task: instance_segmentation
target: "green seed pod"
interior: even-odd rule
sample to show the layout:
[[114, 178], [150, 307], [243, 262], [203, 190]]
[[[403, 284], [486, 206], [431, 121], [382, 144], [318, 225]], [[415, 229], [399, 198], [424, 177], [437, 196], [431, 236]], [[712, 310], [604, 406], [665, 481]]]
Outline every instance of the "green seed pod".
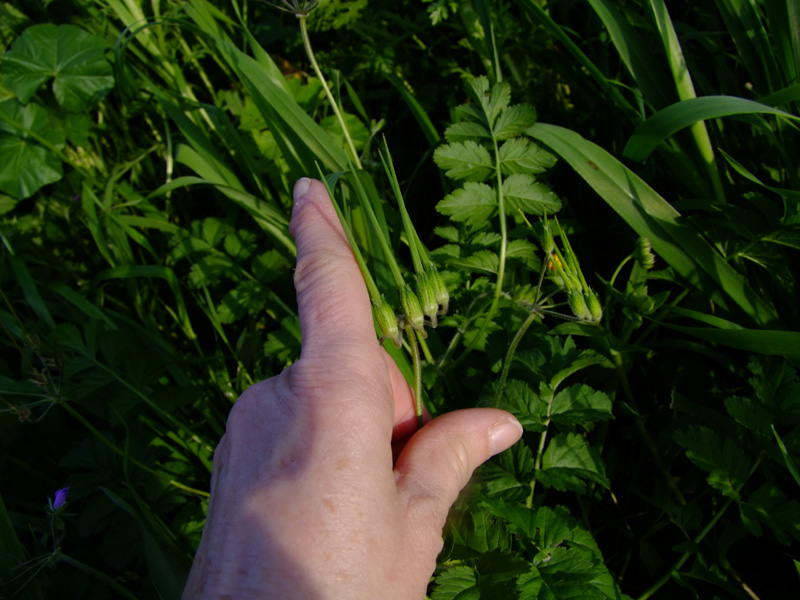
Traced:
[[588, 320], [591, 316], [585, 300], [583, 294], [579, 292], [567, 292], [567, 295], [569, 306], [575, 317], [581, 320]]
[[439, 308], [439, 304], [436, 297], [434, 286], [431, 280], [429, 273], [422, 273], [417, 279], [417, 291], [418, 295], [424, 315], [428, 317], [433, 328], [437, 327], [437, 312]]
[[590, 322], [595, 324], [601, 321], [603, 313], [600, 302], [594, 290], [590, 289], [583, 295], [585, 299], [591, 319]]
[[639, 237], [636, 242], [636, 246], [633, 255], [636, 261], [642, 269], [647, 270], [652, 269], [655, 263], [655, 256], [652, 251], [650, 239], [644, 237]]
[[433, 263], [429, 263], [429, 276], [434, 288], [436, 299], [439, 306], [438, 315], [444, 315], [447, 313], [449, 304], [449, 293], [445, 284], [441, 276]]
[[553, 236], [548, 222], [546, 220], [542, 222], [543, 228], [543, 233], [541, 243], [542, 248], [545, 253], [552, 253], [555, 247]]
[[393, 310], [389, 304], [383, 297], [377, 302], [373, 302], [373, 314], [385, 338], [390, 338], [398, 349], [402, 346], [402, 333], [399, 329], [396, 316]]
[[424, 316], [421, 305], [416, 295], [409, 286], [405, 286], [400, 293], [400, 297], [401, 305], [405, 314], [405, 322], [425, 337], [424, 326]]

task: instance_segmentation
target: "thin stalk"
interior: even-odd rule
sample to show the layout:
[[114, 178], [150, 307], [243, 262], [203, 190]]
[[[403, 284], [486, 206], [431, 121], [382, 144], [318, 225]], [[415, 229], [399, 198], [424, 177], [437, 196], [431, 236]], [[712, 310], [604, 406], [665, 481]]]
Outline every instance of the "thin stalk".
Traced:
[[406, 325], [405, 329], [406, 333], [412, 353], [414, 377], [413, 387], [415, 399], [415, 413], [417, 417], [417, 424], [418, 428], [422, 428], [423, 424], [422, 401], [422, 371], [420, 351], [417, 341], [417, 333], [410, 325]]
[[316, 75], [320, 81], [334, 113], [339, 123], [351, 154], [352, 158], [358, 169], [363, 169], [353, 142], [337, 103], [333, 96], [316, 60], [313, 52], [308, 34], [306, 22], [307, 15], [299, 14], [297, 16], [299, 21], [301, 34], [306, 52], [312, 66]]
[[522, 338], [530, 326], [539, 315], [536, 310], [532, 310], [516, 334], [511, 343], [505, 358], [502, 372], [495, 396], [493, 406], [497, 407], [504, 388], [513, 358], [517, 348]]
[[371, 298], [375, 303], [381, 300], [381, 294], [371, 274], [361, 253], [351, 230], [339, 206], [334, 197], [333, 192], [328, 183], [318, 163], [315, 163], [321, 180], [325, 186], [346, 236], [360, 269]]
[[547, 416], [546, 420], [544, 422], [545, 429], [541, 434], [534, 466], [534, 474], [530, 484], [531, 491], [526, 501], [526, 507], [531, 509], [533, 502], [536, 480], [536, 473], [538, 473], [541, 468], [542, 458], [549, 428], [551, 412], [555, 396], [555, 390], [551, 390], [548, 401]]
[[470, 344], [453, 364], [451, 368], [457, 367], [474, 348], [477, 343], [483, 336], [496, 311], [502, 293], [507, 249], [507, 228], [504, 195], [502, 185], [502, 175], [500, 167], [499, 150], [497, 140], [492, 132], [493, 140], [498, 200], [498, 208], [500, 219], [500, 231], [501, 237], [499, 257], [498, 275], [492, 302], [486, 314], [482, 325], [478, 333]]
[[[691, 552], [687, 550], [681, 556], [671, 569], [665, 573], [647, 590], [637, 600], [645, 600], [657, 592], [683, 565], [690, 556]], [[697, 536], [693, 539], [695, 546], [699, 544], [716, 524], [733, 502], [733, 498], [729, 498], [726, 502]]]

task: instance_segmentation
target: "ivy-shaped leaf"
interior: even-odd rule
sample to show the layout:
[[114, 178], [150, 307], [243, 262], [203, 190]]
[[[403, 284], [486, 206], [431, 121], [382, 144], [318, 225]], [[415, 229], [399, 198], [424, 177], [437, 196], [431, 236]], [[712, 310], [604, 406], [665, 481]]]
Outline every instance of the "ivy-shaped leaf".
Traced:
[[13, 92], [22, 103], [26, 104], [41, 85], [54, 78], [53, 93], [58, 103], [67, 111], [78, 112], [88, 110], [108, 94], [114, 84], [112, 67], [105, 54], [110, 48], [104, 39], [89, 34], [71, 25], [56, 25], [47, 23], [29, 27], [13, 44], [11, 50], [7, 51], [3, 58], [4, 85]]
[[555, 193], [543, 184], [535, 182], [532, 176], [520, 172], [509, 176], [503, 182], [503, 192], [510, 210], [518, 209], [523, 212], [538, 215], [557, 213], [561, 208], [561, 202]]
[[563, 492], [568, 489], [583, 494], [586, 490], [585, 480], [593, 481], [607, 488], [611, 485], [605, 474], [605, 468], [602, 460], [580, 435], [573, 433], [566, 433], [557, 436], [551, 440], [542, 458], [542, 468], [537, 474], [537, 479], [547, 486]]
[[493, 163], [488, 151], [481, 145], [471, 140], [463, 142], [454, 142], [437, 148], [434, 154], [434, 160], [438, 166], [446, 171], [446, 175], [452, 179], [479, 182], [485, 181], [494, 171]]
[[455, 221], [464, 221], [467, 225], [475, 227], [484, 224], [493, 214], [496, 208], [496, 198], [492, 188], [482, 183], [468, 182], [462, 187], [455, 190], [438, 203], [436, 208], [441, 213], [448, 216]]

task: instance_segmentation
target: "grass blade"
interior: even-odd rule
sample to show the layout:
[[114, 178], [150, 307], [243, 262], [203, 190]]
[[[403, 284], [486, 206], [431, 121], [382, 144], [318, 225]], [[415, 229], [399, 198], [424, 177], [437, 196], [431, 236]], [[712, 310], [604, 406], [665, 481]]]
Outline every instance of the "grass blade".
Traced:
[[747, 99], [729, 96], [707, 96], [687, 100], [674, 104], [660, 111], [638, 126], [624, 149], [624, 157], [641, 162], [645, 160], [662, 141], [675, 133], [700, 121], [738, 114], [770, 114], [800, 122], [800, 118], [776, 108]]
[[779, 320], [773, 307], [763, 300], [742, 276], [733, 269], [716, 250], [695, 231], [679, 221], [680, 214], [640, 178], [600, 147], [586, 140], [578, 134], [564, 128], [539, 123], [527, 131], [528, 135], [544, 143], [568, 162], [575, 170], [639, 235], [650, 238], [655, 251], [672, 266], [678, 275], [726, 309], [730, 300], [737, 305], [759, 326], [779, 326]]

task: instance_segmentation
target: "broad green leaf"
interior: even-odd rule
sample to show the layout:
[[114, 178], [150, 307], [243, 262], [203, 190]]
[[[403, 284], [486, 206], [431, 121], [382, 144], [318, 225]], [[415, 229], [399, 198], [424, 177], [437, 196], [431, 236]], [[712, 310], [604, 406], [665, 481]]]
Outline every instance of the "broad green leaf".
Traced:
[[491, 133], [484, 125], [470, 121], [463, 121], [454, 123], [447, 127], [444, 134], [447, 141], [451, 143], [480, 139], [491, 140]]
[[534, 467], [534, 461], [531, 448], [523, 443], [518, 443], [492, 460], [484, 464], [480, 470], [480, 480], [490, 495], [497, 495], [502, 493], [505, 498], [508, 491], [524, 491], [526, 496], [530, 489], [530, 481], [533, 475]]
[[698, 426], [691, 426], [685, 429], [677, 431], [674, 435], [676, 442], [686, 449], [686, 455], [695, 465], [710, 474], [706, 479], [710, 485], [724, 494], [736, 500], [739, 500], [739, 491], [746, 481], [750, 473], [751, 463], [749, 458], [742, 450], [737, 441], [721, 435], [706, 427]]
[[679, 131], [701, 121], [739, 114], [770, 114], [800, 122], [800, 118], [791, 114], [758, 102], [731, 96], [707, 96], [684, 100], [663, 109], [639, 125], [623, 151], [624, 156], [632, 160], [644, 161], [662, 141]]
[[241, 261], [249, 257], [256, 248], [257, 240], [255, 233], [247, 230], [240, 230], [227, 235], [224, 240], [224, 247], [226, 252], [236, 261]]
[[[362, 151], [371, 136], [370, 132], [361, 120], [355, 115], [348, 113], [343, 113], [343, 117], [345, 124], [357, 151]], [[320, 126], [329, 134], [336, 144], [342, 147], [346, 147], [346, 140], [339, 121], [335, 115], [329, 115], [320, 121]]]
[[510, 259], [518, 259], [531, 269], [538, 272], [541, 267], [541, 262], [539, 255], [538, 248], [530, 241], [523, 239], [516, 239], [511, 241], [507, 244], [506, 257]]
[[738, 396], [732, 396], [725, 399], [725, 406], [728, 413], [739, 424], [763, 439], [768, 439], [774, 416], [763, 404], [757, 402], [752, 399]]
[[450, 217], [455, 221], [463, 221], [470, 226], [481, 226], [494, 214], [497, 202], [494, 190], [484, 183], [466, 182], [463, 187], [455, 190], [436, 205], [437, 211]]
[[583, 494], [586, 490], [585, 480], [589, 480], [608, 488], [610, 484], [605, 474], [605, 468], [601, 459], [580, 435], [573, 433], [565, 433], [557, 436], [550, 441], [542, 459], [542, 468], [537, 474], [537, 479], [547, 486], [563, 491], [568, 489]]
[[584, 425], [593, 422], [612, 418], [611, 399], [604, 393], [593, 389], [589, 386], [584, 384], [575, 384], [559, 392], [554, 398], [551, 410], [551, 419], [556, 423], [567, 425]]
[[467, 257], [450, 259], [447, 263], [450, 266], [457, 266], [472, 271], [481, 271], [489, 273], [497, 273], [499, 265], [499, 259], [496, 253], [488, 250], [481, 250]]
[[515, 138], [505, 142], [499, 149], [500, 169], [505, 176], [515, 173], [526, 173], [530, 174], [541, 173], [554, 166], [557, 159], [553, 154], [524, 138]]
[[479, 600], [481, 595], [477, 585], [476, 575], [473, 567], [467, 566], [453, 566], [447, 568], [441, 573], [435, 577], [436, 586], [431, 596], [431, 600]]
[[26, 104], [41, 85], [53, 79], [53, 92], [58, 103], [68, 111], [77, 112], [88, 110], [108, 94], [114, 84], [111, 64], [104, 56], [110, 47], [104, 39], [91, 35], [71, 25], [57, 25], [47, 23], [29, 27], [13, 44], [12, 48], [3, 56], [3, 84], [16, 94], [22, 104]]
[[655, 252], [669, 264], [679, 276], [711, 298], [728, 311], [728, 299], [733, 300], [757, 325], [766, 326], [779, 323], [778, 317], [773, 307], [762, 299], [745, 278], [735, 271], [711, 245], [689, 226], [679, 220], [680, 214], [635, 174], [602, 149], [573, 132], [559, 127], [538, 123], [526, 132], [547, 145], [566, 160], [595, 190], [639, 235], [650, 239]]
[[43, 108], [35, 104], [23, 107], [14, 99], [0, 101], [0, 190], [17, 199], [23, 199], [29, 197], [44, 186], [60, 180], [62, 176], [62, 163], [57, 154], [51, 149], [39, 142], [35, 137], [41, 137], [55, 149], [63, 148], [65, 142], [63, 131], [57, 121]]
[[481, 107], [485, 124], [495, 130], [495, 123], [500, 113], [509, 105], [511, 97], [511, 90], [509, 84], [505, 82], [501, 82], [491, 87], [487, 77], [483, 76], [479, 76], [468, 80], [465, 87], [469, 96], [477, 105]]
[[526, 104], [520, 104], [509, 107], [501, 112], [495, 124], [494, 129], [495, 138], [499, 141], [513, 138], [522, 134], [525, 130], [534, 125], [537, 119], [537, 113], [534, 106]]
[[213, 253], [203, 257], [198, 261], [192, 265], [189, 275], [189, 282], [192, 287], [198, 288], [216, 283], [221, 277], [229, 276], [236, 265], [229, 256], [221, 253]]
[[533, 431], [544, 431], [547, 418], [547, 411], [548, 405], [526, 382], [516, 379], [509, 379], [504, 387], [500, 407], [514, 414], [526, 430]]
[[757, 537], [762, 536], [762, 524], [767, 526], [772, 532], [780, 543], [786, 546], [800, 541], [800, 503], [793, 499], [789, 499], [776, 485], [770, 482], [766, 482], [739, 504], [740, 513], [744, 524], [751, 533]]
[[434, 160], [440, 168], [446, 170], [446, 175], [452, 179], [477, 182], [484, 181], [493, 173], [494, 167], [488, 151], [482, 146], [471, 140], [463, 142], [456, 142], [440, 146], [434, 153]]
[[797, 373], [786, 361], [779, 358], [754, 356], [748, 364], [748, 368], [753, 373], [753, 377], [748, 380], [759, 400], [781, 413], [779, 420], [782, 424], [800, 424], [800, 404], [797, 400], [800, 396], [800, 384]]
[[534, 564], [538, 568], [542, 581], [540, 597], [551, 598], [555, 600], [575, 600], [579, 599], [594, 600], [605, 600], [611, 596], [604, 592], [604, 587], [613, 593], [615, 587], [611, 576], [602, 564], [590, 553], [583, 549], [560, 546], [547, 553], [541, 553], [534, 558]]
[[561, 208], [561, 200], [544, 184], [536, 183], [532, 176], [520, 173], [509, 175], [503, 182], [503, 192], [510, 209], [518, 209], [523, 212], [538, 215], [557, 213]]
[[504, 528], [496, 525], [494, 516], [487, 510], [474, 506], [469, 512], [455, 514], [449, 521], [449, 529], [454, 543], [454, 547], [450, 554], [450, 560], [459, 560], [467, 558], [478, 558], [483, 554], [496, 550], [504, 551], [508, 550], [511, 544], [511, 536]]
[[217, 312], [220, 323], [229, 324], [243, 317], [249, 312], [255, 312], [263, 308], [266, 295], [264, 291], [258, 283], [254, 281], [249, 280], [243, 282], [227, 293], [217, 307]]

